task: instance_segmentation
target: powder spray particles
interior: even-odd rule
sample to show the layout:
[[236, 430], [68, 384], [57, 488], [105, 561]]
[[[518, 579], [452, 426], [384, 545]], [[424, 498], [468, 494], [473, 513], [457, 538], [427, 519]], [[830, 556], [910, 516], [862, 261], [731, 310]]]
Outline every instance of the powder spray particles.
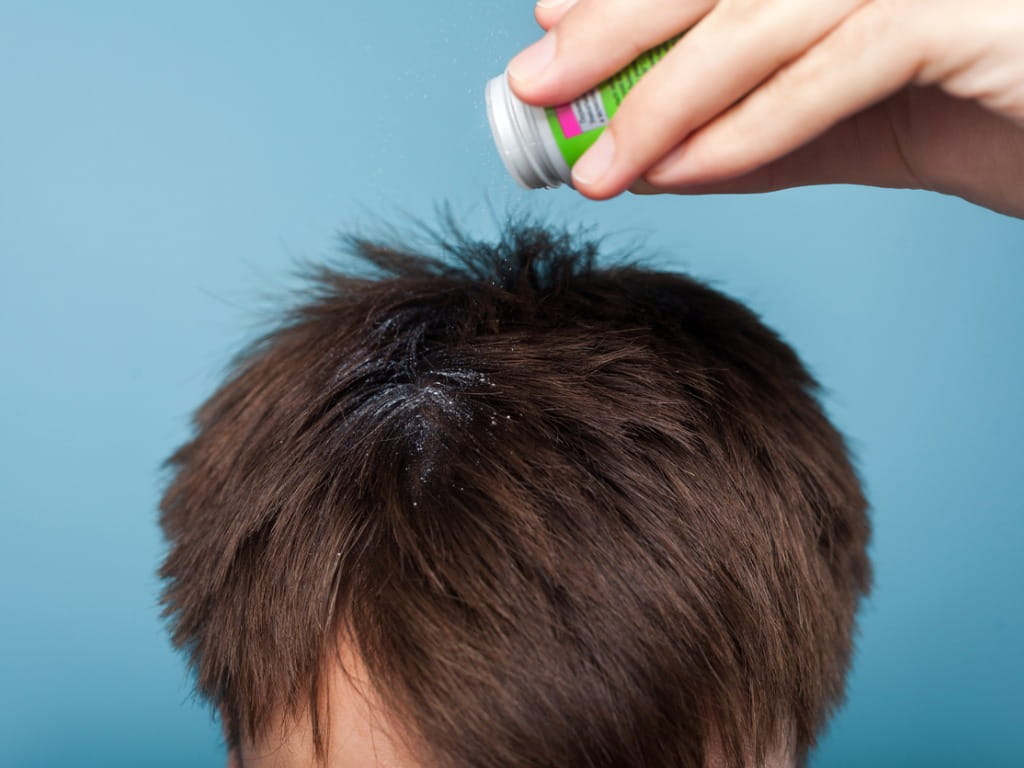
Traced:
[[495, 143], [506, 168], [516, 182], [525, 189], [555, 188], [564, 183], [571, 185], [571, 167], [596, 140], [617, 110], [622, 101], [638, 80], [666, 54], [680, 37], [676, 37], [643, 53], [626, 67], [574, 101], [551, 107], [538, 107], [526, 104], [517, 98], [509, 87], [507, 71], [487, 82], [485, 93], [488, 118]]

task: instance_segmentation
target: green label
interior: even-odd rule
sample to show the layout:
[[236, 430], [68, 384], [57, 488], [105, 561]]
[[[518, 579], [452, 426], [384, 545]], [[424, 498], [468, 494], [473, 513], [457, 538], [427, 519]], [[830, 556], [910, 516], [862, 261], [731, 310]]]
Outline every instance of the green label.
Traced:
[[603, 82], [597, 87], [570, 103], [546, 108], [548, 124], [562, 155], [571, 167], [596, 140], [615, 113], [625, 96], [646, 72], [670, 50], [680, 36], [676, 37], [643, 53], [626, 67]]

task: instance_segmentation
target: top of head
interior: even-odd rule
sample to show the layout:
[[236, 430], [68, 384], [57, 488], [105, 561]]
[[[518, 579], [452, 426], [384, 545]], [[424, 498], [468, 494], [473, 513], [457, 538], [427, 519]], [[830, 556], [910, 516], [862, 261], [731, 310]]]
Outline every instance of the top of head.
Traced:
[[174, 473], [160, 508], [170, 550], [161, 572], [176, 643], [189, 651], [199, 690], [224, 712], [233, 743], [259, 735], [276, 715], [318, 700], [323, 670], [342, 635], [349, 636], [387, 710], [404, 725], [412, 751], [430, 766], [693, 766], [709, 761], [708, 743], [720, 742], [723, 766], [757, 761], [783, 739], [801, 759], [842, 694], [856, 606], [869, 581], [865, 503], [842, 442], [815, 400], [815, 384], [791, 349], [742, 305], [690, 278], [625, 264], [599, 268], [595, 244], [535, 226], [511, 226], [498, 243], [480, 243], [450, 232], [442, 260], [414, 254], [406, 243], [348, 242], [379, 274], [369, 279], [326, 268], [315, 274], [307, 300], [236, 360], [231, 376], [196, 414], [196, 433], [169, 461]]

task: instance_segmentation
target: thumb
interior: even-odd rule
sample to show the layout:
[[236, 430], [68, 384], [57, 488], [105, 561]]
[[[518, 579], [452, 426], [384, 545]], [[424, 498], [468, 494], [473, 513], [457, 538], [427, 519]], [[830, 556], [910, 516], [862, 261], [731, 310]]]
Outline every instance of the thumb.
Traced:
[[576, 4], [577, 0], [538, 0], [535, 6], [534, 11], [535, 18], [538, 23], [544, 30], [548, 30], [558, 22], [572, 6]]

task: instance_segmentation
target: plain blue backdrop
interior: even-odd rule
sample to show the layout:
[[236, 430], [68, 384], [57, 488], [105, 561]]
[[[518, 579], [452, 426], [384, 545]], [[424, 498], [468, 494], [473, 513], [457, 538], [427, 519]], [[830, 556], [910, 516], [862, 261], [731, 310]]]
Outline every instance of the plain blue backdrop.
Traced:
[[751, 196], [585, 200], [570, 190], [525, 192], [512, 185], [491, 145], [482, 97], [484, 83], [537, 34], [530, 2], [147, 2], [0, 0], [0, 731], [0, 765], [22, 768], [221, 766], [224, 753], [216, 723], [191, 694], [190, 682], [158, 616], [156, 568], [164, 548], [155, 522], [163, 459], [187, 436], [189, 414], [212, 392], [229, 358], [264, 316], [268, 298], [292, 285], [295, 260], [330, 258], [337, 233], [401, 211], [427, 217], [443, 199], [482, 237], [494, 231], [485, 203], [544, 211], [557, 221], [589, 223], [625, 239], [645, 235], [657, 265], [688, 270], [747, 302], [792, 343], [827, 389], [826, 406], [852, 443], [873, 505], [876, 588], [864, 608], [849, 696], [812, 761], [813, 767], [1024, 765], [1024, 682], [1023, 451], [1024, 223], [954, 199], [924, 192], [825, 187]]

